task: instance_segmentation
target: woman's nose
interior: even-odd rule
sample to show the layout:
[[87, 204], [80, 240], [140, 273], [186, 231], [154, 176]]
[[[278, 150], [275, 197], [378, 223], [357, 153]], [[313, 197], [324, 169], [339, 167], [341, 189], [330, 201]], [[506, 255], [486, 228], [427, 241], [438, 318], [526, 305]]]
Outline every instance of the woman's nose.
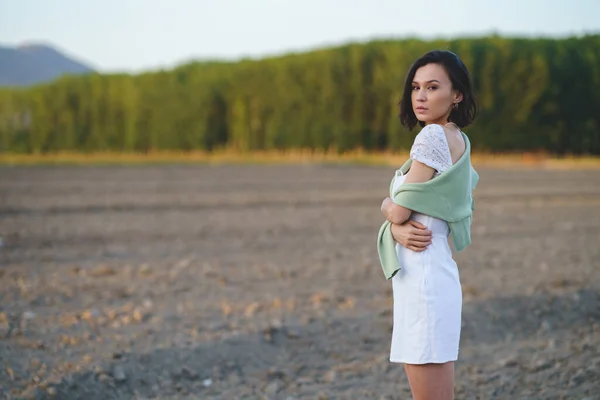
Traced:
[[426, 100], [426, 96], [424, 91], [422, 90], [418, 90], [416, 96], [416, 100], [421, 101], [422, 101]]

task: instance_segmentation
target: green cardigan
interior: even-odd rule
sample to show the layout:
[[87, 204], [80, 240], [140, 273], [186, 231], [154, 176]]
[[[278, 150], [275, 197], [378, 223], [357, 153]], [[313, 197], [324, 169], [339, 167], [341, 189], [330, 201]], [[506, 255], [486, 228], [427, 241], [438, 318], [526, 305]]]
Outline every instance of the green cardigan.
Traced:
[[[444, 220], [448, 222], [455, 250], [460, 251], [464, 249], [471, 243], [470, 232], [471, 221], [474, 204], [472, 193], [479, 179], [478, 175], [471, 165], [470, 156], [471, 145], [466, 134], [462, 133], [466, 146], [466, 150], [459, 160], [446, 171], [426, 182], [418, 183], [404, 183], [399, 187], [397, 192], [393, 193], [393, 179], [390, 185], [390, 197], [395, 203], [411, 210]], [[391, 222], [386, 220], [381, 227], [378, 234], [377, 245], [380, 261], [386, 279], [391, 279], [401, 267], [399, 263], [396, 251], [396, 244], [391, 231]], [[413, 161], [409, 158], [400, 169], [403, 174], [407, 173]]]

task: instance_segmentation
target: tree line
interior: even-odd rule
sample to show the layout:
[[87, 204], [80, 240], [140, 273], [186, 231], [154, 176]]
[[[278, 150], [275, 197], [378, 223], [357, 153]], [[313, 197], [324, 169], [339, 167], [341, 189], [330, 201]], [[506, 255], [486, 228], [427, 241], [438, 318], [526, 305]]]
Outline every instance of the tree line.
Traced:
[[343, 152], [359, 148], [369, 151], [408, 149], [417, 131], [409, 132], [401, 126], [398, 117], [398, 105], [406, 72], [415, 59], [432, 49], [448, 49], [458, 54], [469, 68], [480, 107], [479, 119], [466, 129], [475, 150], [494, 152], [543, 151], [558, 154], [600, 154], [600, 34], [560, 39], [535, 39], [492, 37], [428, 41], [413, 39], [372, 41], [260, 59], [246, 59], [234, 62], [218, 61], [191, 62], [172, 69], [133, 74], [97, 74], [62, 78], [50, 83], [22, 89], [0, 89], [0, 152], [24, 153], [120, 151], [125, 152], [145, 152], [165, 150], [199, 150], [232, 149], [242, 151], [303, 148]]

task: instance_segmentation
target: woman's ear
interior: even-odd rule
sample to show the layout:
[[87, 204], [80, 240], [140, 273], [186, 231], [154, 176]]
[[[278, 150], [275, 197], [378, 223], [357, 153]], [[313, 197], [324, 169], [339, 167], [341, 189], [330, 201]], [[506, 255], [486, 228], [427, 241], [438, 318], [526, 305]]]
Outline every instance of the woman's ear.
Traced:
[[455, 93], [455, 103], [459, 103], [463, 101], [463, 94], [461, 92], [457, 91]]

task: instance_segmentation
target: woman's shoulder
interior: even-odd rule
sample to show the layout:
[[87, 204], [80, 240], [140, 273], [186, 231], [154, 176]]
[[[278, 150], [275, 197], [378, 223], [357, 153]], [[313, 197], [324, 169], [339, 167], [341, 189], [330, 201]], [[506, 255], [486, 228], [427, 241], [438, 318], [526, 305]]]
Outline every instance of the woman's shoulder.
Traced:
[[428, 141], [434, 139], [438, 139], [446, 136], [445, 131], [442, 125], [436, 124], [428, 124], [421, 129], [415, 138], [415, 142], [424, 141]]
[[[444, 133], [448, 131], [450, 132], [455, 130], [456, 131], [463, 133], [461, 129], [455, 124], [451, 122], [446, 125], [436, 124], [429, 124], [423, 127], [419, 132], [419, 134], [425, 134], [423, 135], [432, 134], [440, 134]], [[451, 124], [455, 128], [450, 127]]]
[[448, 144], [446, 134], [442, 125], [436, 124], [429, 124], [421, 129], [415, 140], [410, 152], [411, 158], [427, 165], [433, 168], [440, 173], [449, 168], [452, 164], [452, 158]]
[[444, 126], [440, 124], [428, 124], [423, 127], [419, 133], [437, 133], [444, 132], [445, 130]]
[[438, 124], [428, 124], [421, 129], [415, 138], [415, 144], [419, 144], [440, 143], [440, 142], [445, 143], [446, 139], [446, 134], [443, 126]]

